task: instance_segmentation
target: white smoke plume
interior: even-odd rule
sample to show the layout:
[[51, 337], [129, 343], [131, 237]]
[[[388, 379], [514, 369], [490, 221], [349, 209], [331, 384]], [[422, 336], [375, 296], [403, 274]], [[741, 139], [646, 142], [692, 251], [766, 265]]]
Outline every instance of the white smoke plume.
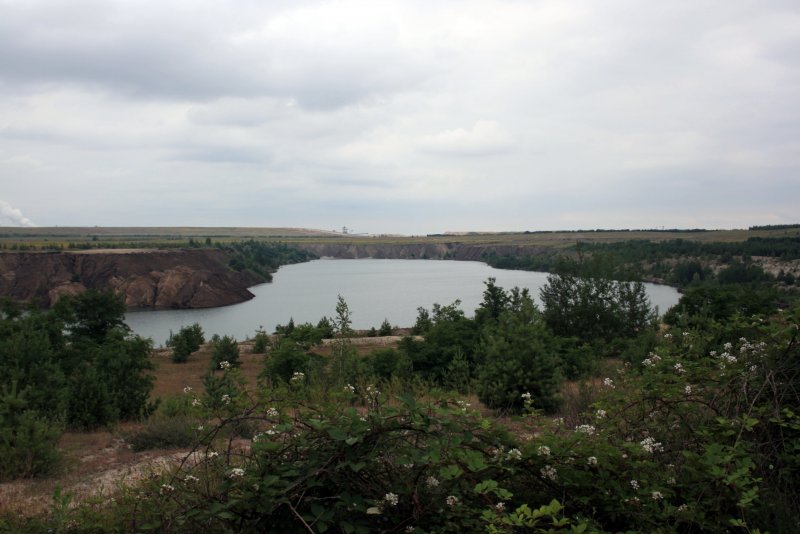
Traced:
[[23, 215], [21, 211], [4, 201], [0, 200], [0, 226], [10, 226], [33, 227], [37, 225], [35, 223]]

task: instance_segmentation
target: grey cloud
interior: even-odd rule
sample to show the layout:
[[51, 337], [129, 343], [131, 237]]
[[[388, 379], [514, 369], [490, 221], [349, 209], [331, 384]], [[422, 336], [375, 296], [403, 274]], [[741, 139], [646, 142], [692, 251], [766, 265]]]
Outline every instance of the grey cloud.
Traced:
[[549, 0], [526, 2], [496, 0], [371, 2], [361, 0], [261, 2], [256, 0], [70, 1], [0, 1], [0, 178], [6, 197], [39, 223], [132, 224], [145, 205], [152, 223], [346, 225], [389, 232], [472, 229], [556, 228], [633, 225], [693, 226], [774, 216], [795, 223], [800, 191], [794, 182], [800, 162], [800, 58], [790, 52], [800, 46], [800, 7], [796, 2], [731, 0], [723, 6], [709, 0], [664, 2]]
[[[346, 41], [347, 33], [332, 32], [328, 36], [345, 40], [342, 45], [334, 41], [306, 43], [302, 8], [290, 9], [277, 15], [265, 11], [253, 20], [237, 20], [237, 8], [204, 5], [199, 8], [214, 11], [230, 26], [221, 25], [210, 15], [200, 16], [193, 6], [177, 9], [167, 4], [163, 10], [149, 5], [85, 2], [73, 2], [68, 9], [71, 15], [60, 18], [48, 13], [50, 6], [6, 5], [0, 23], [0, 79], [6, 88], [19, 84], [40, 89], [52, 84], [67, 83], [99, 88], [133, 97], [206, 100], [234, 96], [244, 97], [269, 96], [296, 99], [301, 105], [326, 109], [352, 104], [371, 95], [412, 86], [427, 74], [414, 62], [410, 62], [391, 40], [376, 46], [357, 38]], [[276, 29], [254, 27], [255, 21], [284, 16], [289, 26]]]
[[268, 163], [272, 158], [268, 150], [251, 147], [244, 147], [213, 145], [206, 146], [198, 146], [186, 147], [174, 150], [164, 157], [165, 160], [172, 161], [189, 161], [211, 163], [239, 163], [243, 164], [264, 163]]

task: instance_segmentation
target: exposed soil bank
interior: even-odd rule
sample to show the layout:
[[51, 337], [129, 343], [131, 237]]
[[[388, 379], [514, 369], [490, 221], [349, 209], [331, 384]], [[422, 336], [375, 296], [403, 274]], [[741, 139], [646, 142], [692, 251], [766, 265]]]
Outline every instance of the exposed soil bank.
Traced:
[[[88, 289], [110, 289], [122, 294], [129, 309], [183, 309], [225, 306], [251, 299], [253, 295], [247, 288], [265, 281], [262, 277], [249, 271], [235, 272], [228, 267], [229, 258], [223, 251], [212, 249], [126, 250], [94, 250], [74, 252], [0, 252], [0, 296], [23, 301], [33, 301], [45, 307], [51, 306], [62, 294], [78, 294]], [[544, 253], [547, 249], [510, 245], [473, 245], [460, 243], [400, 244], [332, 244], [302, 244], [296, 245], [319, 256], [347, 259], [369, 258], [390, 259], [445, 259], [481, 261], [485, 253], [510, 254], [529, 254]]]
[[266, 280], [252, 272], [237, 272], [228, 268], [228, 256], [222, 251], [210, 249], [190, 250], [143, 250], [42, 253], [20, 252], [0, 252], [0, 295], [17, 300], [32, 300], [45, 307], [50, 306], [63, 294], [78, 294], [88, 289], [111, 289], [124, 295], [126, 305], [130, 308], [205, 308], [229, 305], [251, 299], [253, 295], [247, 288]]
[[317, 244], [297, 244], [298, 247], [309, 251], [321, 257], [329, 257], [343, 259], [359, 259], [364, 258], [387, 259], [450, 259], [466, 261], [484, 261], [484, 255], [493, 252], [500, 256], [509, 255], [534, 255], [552, 252], [551, 248], [524, 246], [526, 245], [501, 245], [454, 243], [385, 244], [378, 243], [374, 244], [365, 243], [363, 244], [319, 243]]

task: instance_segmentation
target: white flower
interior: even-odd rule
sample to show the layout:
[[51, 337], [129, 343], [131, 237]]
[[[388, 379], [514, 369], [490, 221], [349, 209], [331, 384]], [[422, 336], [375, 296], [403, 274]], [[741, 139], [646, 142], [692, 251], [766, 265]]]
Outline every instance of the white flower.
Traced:
[[224, 404], [230, 404], [231, 400], [231, 399], [230, 395], [226, 394], [223, 394], [221, 398], [221, 402]]
[[651, 454], [658, 451], [663, 451], [663, 447], [660, 442], [656, 442], [654, 438], [648, 437], [640, 442], [640, 444], [646, 452], [651, 453]]
[[430, 476], [426, 479], [425, 483], [427, 487], [432, 488], [439, 486], [440, 482], [434, 476]]
[[385, 494], [384, 499], [383, 499], [388, 505], [393, 506], [397, 506], [399, 499], [398, 495], [390, 492], [390, 493]]
[[551, 452], [550, 448], [545, 445], [541, 445], [543, 446], [539, 446], [537, 450], [537, 454], [540, 456], [550, 456]]
[[279, 412], [274, 407], [270, 407], [272, 408], [267, 409], [265, 413], [267, 417], [277, 417], [279, 416]]
[[197, 428], [198, 431], [202, 431], [204, 430], [204, 426], [202, 425], [198, 425]]
[[594, 434], [596, 430], [594, 426], [592, 425], [586, 424], [582, 424], [584, 425], [580, 425], [575, 428], [575, 432], [580, 433], [584, 433], [588, 435], [592, 435]]
[[685, 512], [688, 508], [689, 507], [685, 504], [681, 504], [681, 505], [677, 507], [677, 511], [680, 512]]
[[183, 388], [184, 395], [185, 394], [187, 394], [191, 392], [193, 387], [187, 386]]
[[646, 367], [651, 367], [655, 365], [662, 360], [661, 359], [656, 353], [651, 352], [647, 355], [650, 357], [643, 359], [642, 364]]
[[232, 468], [228, 476], [232, 479], [239, 478], [243, 477], [245, 473], [245, 470], [240, 468]]
[[225, 370], [229, 369], [231, 368], [231, 364], [227, 361], [221, 361], [219, 365], [220, 369]]
[[638, 490], [640, 486], [637, 480], [631, 480], [630, 483], [631, 487], [635, 490]]
[[412, 533], [415, 531], [415, 527], [411, 525], [409, 525], [405, 527], [404, 532], [407, 533]]
[[185, 482], [198, 482], [199, 480], [200, 479], [192, 475], [187, 475], [184, 479]]
[[692, 389], [691, 385], [687, 385], [684, 387], [684, 391], [686, 395], [691, 395], [692, 393]]
[[501, 513], [505, 511], [505, 508], [506, 506], [504, 502], [498, 502], [494, 507], [496, 512]]
[[591, 456], [587, 458], [587, 463], [588, 465], [593, 466], [597, 465], [598, 461], [596, 457], [595, 456]]
[[305, 378], [305, 374], [302, 372], [296, 371], [298, 372], [294, 372], [290, 380], [292, 382], [296, 382], [303, 381]]
[[552, 481], [557, 481], [557, 472], [555, 468], [549, 465], [545, 465], [544, 467], [540, 469], [540, 472], [543, 477], [548, 479]]
[[603, 419], [607, 416], [607, 412], [605, 410], [601, 409], [598, 409], [596, 413], [596, 419], [599, 420]]
[[666, 339], [670, 339], [674, 336], [670, 333], [665, 333], [663, 337]]
[[675, 363], [673, 367], [677, 373], [682, 374], [686, 372], [681, 363]]
[[522, 397], [523, 401], [528, 401], [532, 400], [532, 396], [530, 392], [526, 392], [522, 394], [521, 395], [521, 399]]
[[174, 492], [175, 490], [174, 486], [167, 484], [162, 484], [160, 490], [161, 495]]
[[194, 407], [198, 407], [201, 406], [202, 403], [201, 402], [198, 398], [194, 398], [192, 401], [191, 405]]
[[258, 442], [263, 435], [262, 433], [258, 433], [253, 436], [252, 441], [254, 443]]
[[614, 389], [615, 387], [613, 380], [610, 378], [605, 378], [603, 381], [604, 386], [607, 387]]
[[346, 393], [352, 394], [355, 393], [355, 387], [349, 383], [343, 387], [343, 391]]
[[667, 484], [671, 485], [675, 485], [676, 483], [676, 479], [673, 477], [671, 477], [667, 479]]
[[558, 425], [559, 426], [563, 426], [564, 424], [564, 418], [562, 417], [557, 417], [552, 420], [554, 424]]
[[215, 451], [211, 451], [206, 454], [206, 458], [208, 459], [212, 459], [217, 457], [218, 455], [219, 457], [219, 453]]
[[655, 500], [659, 500], [663, 499], [663, 494], [659, 491], [653, 491], [651, 494], [652, 499]]
[[452, 507], [456, 506], [459, 502], [459, 501], [458, 497], [451, 495], [450, 495], [446, 497], [446, 504], [451, 507]]
[[516, 448], [512, 448], [512, 449], [508, 451], [507, 456], [508, 459], [513, 460], [521, 460], [522, 458], [522, 454], [520, 450]]

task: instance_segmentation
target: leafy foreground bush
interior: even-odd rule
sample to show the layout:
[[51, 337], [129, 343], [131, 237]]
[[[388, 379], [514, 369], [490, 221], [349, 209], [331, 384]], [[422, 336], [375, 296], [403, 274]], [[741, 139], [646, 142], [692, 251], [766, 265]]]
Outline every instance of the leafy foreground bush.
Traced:
[[[524, 507], [511, 515], [505, 506], [512, 494], [505, 487], [526, 470], [521, 451], [512, 447], [510, 437], [475, 414], [443, 406], [419, 406], [411, 397], [401, 398], [398, 406], [388, 407], [374, 387], [365, 392], [368, 409], [360, 410], [353, 406], [342, 410], [307, 408], [297, 410], [260, 403], [242, 410], [243, 397], [230, 399], [226, 409], [215, 412], [223, 422], [209, 430], [200, 445], [179, 470], [117, 500], [119, 519], [133, 516], [137, 530], [181, 532], [324, 532], [330, 530], [342, 532], [457, 532], [504, 529], [506, 524], [557, 529], [568, 528], [570, 521], [560, 516], [560, 505], [554, 501], [537, 511]], [[244, 421], [257, 424], [249, 446], [238, 446], [233, 437], [220, 443], [219, 437]], [[84, 528], [90, 528], [86, 516], [77, 522]], [[301, 401], [296, 390], [288, 396]], [[348, 392], [339, 398], [357, 399]], [[133, 528], [133, 522], [116, 528]]]
[[224, 370], [227, 392], [210, 391], [190, 405], [202, 404], [204, 422], [198, 445], [178, 469], [118, 496], [114, 507], [100, 512], [87, 505], [68, 511], [67, 518], [85, 530], [188, 532], [328, 532], [530, 532], [559, 530], [617, 532], [796, 532], [800, 530], [800, 417], [799, 311], [769, 322], [736, 320], [725, 324], [709, 323], [704, 331], [670, 331], [660, 335], [652, 352], [643, 361], [621, 367], [618, 375], [605, 378], [599, 400], [577, 425], [568, 427], [559, 419], [545, 418], [531, 409], [532, 395], [520, 396], [531, 413], [513, 422], [513, 434], [458, 402], [420, 403], [408, 395], [386, 400], [374, 385], [311, 392], [312, 383], [298, 380], [261, 393], [259, 399], [244, 391], [238, 369]]

